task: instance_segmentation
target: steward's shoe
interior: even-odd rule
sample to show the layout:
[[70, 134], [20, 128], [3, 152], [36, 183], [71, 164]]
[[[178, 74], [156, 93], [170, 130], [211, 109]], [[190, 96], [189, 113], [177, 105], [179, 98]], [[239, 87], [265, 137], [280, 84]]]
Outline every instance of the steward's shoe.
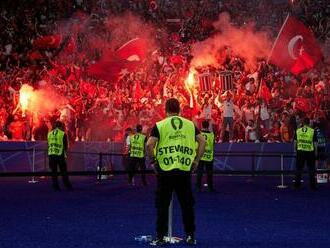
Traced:
[[58, 192], [61, 191], [60, 187], [58, 186], [53, 186], [53, 188], [54, 192]]
[[67, 191], [74, 191], [73, 187], [72, 186], [68, 186], [66, 187]]
[[318, 191], [318, 187], [316, 185], [312, 185], [314, 186], [311, 186], [311, 190], [314, 191]]
[[166, 242], [163, 236], [162, 238], [158, 238], [150, 242], [150, 245], [153, 246], [163, 246], [167, 243]]
[[218, 192], [213, 188], [210, 188], [209, 187], [208, 192], [214, 193]]
[[187, 245], [196, 245], [197, 243], [196, 239], [191, 235], [189, 235], [187, 236], [185, 241]]
[[296, 191], [297, 190], [301, 189], [301, 185], [295, 183], [294, 185], [293, 183], [293, 187]]

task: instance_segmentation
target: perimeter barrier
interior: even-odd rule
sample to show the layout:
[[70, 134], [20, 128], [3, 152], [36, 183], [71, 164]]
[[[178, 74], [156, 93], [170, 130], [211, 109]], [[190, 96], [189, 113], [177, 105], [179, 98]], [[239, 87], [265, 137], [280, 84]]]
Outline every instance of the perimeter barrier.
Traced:
[[[229, 167], [223, 169], [215, 168], [214, 174], [219, 175], [246, 175], [251, 176], [251, 181], [255, 176], [266, 175], [280, 176], [280, 183], [279, 188], [285, 188], [284, 179], [284, 175], [295, 175], [295, 169], [285, 169], [285, 160], [290, 160], [289, 164], [293, 165], [296, 156], [294, 153], [286, 152], [263, 153], [257, 152], [236, 152], [218, 152], [214, 154], [215, 160], [219, 162], [219, 159], [226, 161], [231, 158], [245, 164], [244, 169], [233, 169]], [[67, 155], [68, 164], [76, 163], [75, 169], [68, 167], [68, 175], [73, 176], [96, 176], [97, 180], [100, 181], [110, 176], [128, 174], [125, 165], [125, 158], [127, 161], [127, 155], [121, 153], [73, 151], [69, 151]], [[28, 148], [26, 149], [0, 149], [2, 170], [0, 166], [0, 177], [31, 177], [30, 183], [37, 183], [36, 177], [47, 176], [52, 176], [48, 168], [48, 158], [46, 149]], [[16, 158], [16, 164], [24, 164], [28, 162], [29, 166], [18, 166], [18, 168], [23, 167], [30, 168], [30, 171], [17, 170], [17, 166], [13, 166], [13, 170], [8, 169], [8, 166], [3, 166], [5, 162], [17, 153], [19, 153]], [[274, 164], [274, 160], [277, 160], [276, 164], [278, 169], [260, 169], [260, 158], [266, 158]], [[136, 174], [154, 174], [147, 162], [147, 169], [142, 171], [136, 171]], [[330, 173], [329, 169], [325, 170], [317, 171], [318, 174]], [[121, 165], [114, 165], [121, 160]], [[2, 156], [7, 153], [10, 156]], [[13, 161], [10, 161], [11, 165], [13, 165]], [[267, 163], [267, 160], [262, 163]], [[38, 160], [38, 165], [35, 164]]]

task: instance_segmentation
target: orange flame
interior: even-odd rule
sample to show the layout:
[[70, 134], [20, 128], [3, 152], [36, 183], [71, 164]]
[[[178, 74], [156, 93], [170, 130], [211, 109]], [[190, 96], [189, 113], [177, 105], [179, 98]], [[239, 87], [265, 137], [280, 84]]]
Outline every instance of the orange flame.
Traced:
[[190, 69], [187, 79], [185, 81], [185, 85], [189, 91], [190, 90], [194, 88], [195, 81], [194, 83], [195, 80], [194, 79], [194, 72], [191, 70]]
[[29, 107], [30, 102], [33, 95], [33, 87], [29, 86], [31, 85], [23, 84], [20, 90], [19, 101], [23, 114], [25, 114], [26, 111]]
[[187, 89], [189, 93], [190, 97], [190, 101], [189, 105], [192, 109], [194, 106], [194, 102], [193, 98], [194, 100], [193, 92], [195, 85], [195, 79], [194, 77], [195, 71], [194, 69], [190, 69], [189, 72], [188, 76], [185, 81], [185, 86]]

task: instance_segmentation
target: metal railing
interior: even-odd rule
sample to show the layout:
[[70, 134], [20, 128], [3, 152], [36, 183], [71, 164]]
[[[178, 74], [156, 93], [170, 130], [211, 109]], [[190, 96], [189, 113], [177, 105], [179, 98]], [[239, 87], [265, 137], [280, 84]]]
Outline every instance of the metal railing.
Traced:
[[[272, 153], [250, 152], [217, 152], [213, 156], [222, 158], [231, 157], [250, 157], [252, 160], [250, 170], [214, 170], [214, 174], [229, 175], [249, 175], [254, 177], [258, 175], [279, 175], [281, 178], [281, 185], [278, 187], [285, 187], [284, 182], [284, 175], [295, 175], [295, 170], [284, 170], [284, 158], [295, 158], [297, 154], [290, 152], [276, 152]], [[113, 168], [110, 170], [102, 170], [104, 163], [104, 159], [107, 155], [111, 157], [116, 156], [122, 157], [126, 155], [122, 153], [106, 152], [90, 152], [72, 151], [68, 151], [68, 154], [93, 155], [98, 155], [97, 170], [72, 171], [68, 171], [68, 175], [73, 176], [96, 176], [99, 181], [102, 175], [122, 175], [127, 174], [127, 170], [114, 170]], [[12, 152], [32, 152], [32, 171], [12, 172], [0, 172], [0, 177], [31, 177], [30, 183], [36, 183], [36, 177], [43, 176], [50, 176], [53, 174], [48, 171], [36, 171], [35, 164], [35, 157], [37, 152], [43, 152], [44, 156], [44, 169], [47, 170], [47, 149], [42, 149], [31, 148], [27, 149], [0, 149], [0, 153], [5, 152], [7, 153]], [[257, 170], [255, 161], [257, 157], [280, 158], [280, 165], [279, 170]], [[136, 175], [143, 173], [148, 174], [153, 174], [154, 170], [145, 170], [143, 171], [136, 171]], [[330, 170], [322, 170], [322, 172], [315, 172], [318, 173], [330, 173]], [[61, 175], [59, 171], [57, 175]]]

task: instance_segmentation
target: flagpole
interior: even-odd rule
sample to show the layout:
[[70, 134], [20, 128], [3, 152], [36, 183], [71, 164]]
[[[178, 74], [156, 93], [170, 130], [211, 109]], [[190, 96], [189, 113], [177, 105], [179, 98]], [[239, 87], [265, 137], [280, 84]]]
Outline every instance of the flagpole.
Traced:
[[290, 14], [289, 12], [278, 34], [275, 40], [272, 48], [270, 54], [267, 59], [267, 65], [269, 62], [270, 58], [272, 55], [275, 48], [277, 42], [283, 30], [285, 25], [289, 18]]

